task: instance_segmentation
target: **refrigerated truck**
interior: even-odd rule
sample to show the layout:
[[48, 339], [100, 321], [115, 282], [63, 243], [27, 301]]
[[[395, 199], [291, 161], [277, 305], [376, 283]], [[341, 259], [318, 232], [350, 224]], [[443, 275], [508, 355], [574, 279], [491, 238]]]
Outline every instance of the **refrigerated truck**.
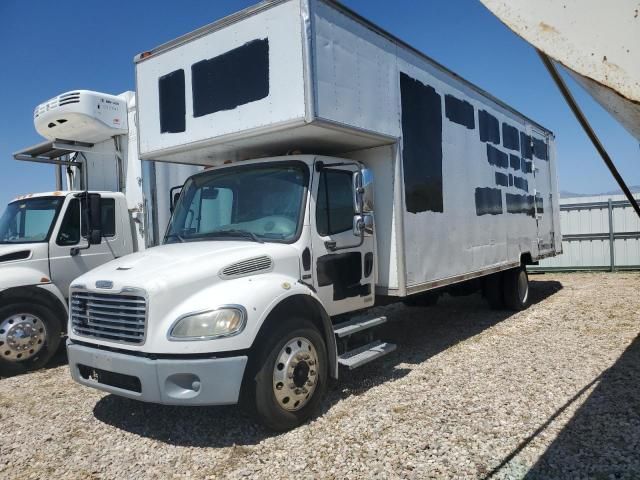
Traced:
[[[157, 243], [158, 226], [167, 226], [169, 215], [168, 185], [182, 184], [199, 167], [164, 164], [156, 171], [151, 161], [142, 166], [137, 153], [134, 92], [126, 92], [117, 96], [85, 90], [76, 90], [59, 95], [39, 105], [34, 112], [35, 128], [47, 141], [15, 153], [17, 159], [56, 165], [56, 191], [23, 195], [10, 202], [0, 220], [0, 375], [39, 368], [45, 364], [56, 351], [66, 330], [68, 314], [67, 306], [69, 285], [74, 278], [94, 267]], [[92, 199], [96, 218], [88, 216]], [[161, 185], [160, 195], [154, 195], [153, 186]]]
[[553, 133], [340, 4], [329, 0], [285, 0], [260, 3], [135, 57], [140, 158], [211, 166], [186, 181], [161, 246], [105, 264], [76, 279], [71, 286], [68, 351], [71, 375], [78, 383], [141, 401], [179, 405], [243, 404], [271, 429], [289, 429], [308, 419], [319, 405], [329, 377], [338, 378], [340, 367], [355, 368], [391, 352], [396, 346], [375, 337], [375, 327], [387, 321], [369, 310], [375, 305], [398, 300], [426, 304], [445, 288], [457, 293], [482, 288], [493, 307], [526, 308], [529, 298], [526, 265], [561, 252]]

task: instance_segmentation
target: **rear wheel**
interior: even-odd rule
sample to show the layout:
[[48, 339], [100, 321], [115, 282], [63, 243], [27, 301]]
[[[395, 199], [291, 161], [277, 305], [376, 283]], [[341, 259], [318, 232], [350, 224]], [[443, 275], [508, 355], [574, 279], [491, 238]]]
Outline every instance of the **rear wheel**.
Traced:
[[516, 269], [506, 271], [504, 274], [504, 302], [507, 308], [516, 311], [520, 311], [526, 309], [529, 305], [529, 285], [527, 272], [525, 267], [521, 267]]
[[504, 281], [502, 272], [493, 274], [484, 278], [483, 283], [483, 295], [486, 299], [492, 309], [499, 310], [504, 308], [503, 287]]
[[247, 386], [247, 393], [250, 397], [248, 406], [259, 421], [271, 429], [281, 431], [292, 429], [311, 418], [319, 406], [326, 390], [328, 369], [326, 347], [322, 336], [314, 324], [307, 320], [299, 318], [290, 318], [278, 324], [265, 340], [264, 345], [258, 349], [255, 371]]
[[15, 303], [0, 308], [0, 375], [13, 374], [37, 369], [43, 367], [56, 352], [59, 346], [61, 337], [61, 329], [60, 322], [49, 309], [41, 305], [32, 303]]

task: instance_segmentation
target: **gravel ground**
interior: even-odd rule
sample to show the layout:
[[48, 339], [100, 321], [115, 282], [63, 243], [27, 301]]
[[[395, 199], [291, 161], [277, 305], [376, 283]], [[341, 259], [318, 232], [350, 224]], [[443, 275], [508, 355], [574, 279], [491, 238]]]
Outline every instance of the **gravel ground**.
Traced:
[[323, 413], [310, 423], [285, 434], [273, 434], [254, 424], [234, 407], [179, 408], [147, 405], [74, 385], [62, 358], [57, 367], [0, 381], [0, 477], [5, 478], [286, 478], [636, 478], [640, 477], [640, 301], [640, 275], [629, 273], [614, 274], [531, 275], [533, 306], [518, 314], [490, 311], [480, 297], [444, 298], [437, 306], [423, 309], [395, 305], [379, 309], [391, 318], [383, 338], [398, 343], [398, 351], [378, 362], [345, 374], [330, 390]]

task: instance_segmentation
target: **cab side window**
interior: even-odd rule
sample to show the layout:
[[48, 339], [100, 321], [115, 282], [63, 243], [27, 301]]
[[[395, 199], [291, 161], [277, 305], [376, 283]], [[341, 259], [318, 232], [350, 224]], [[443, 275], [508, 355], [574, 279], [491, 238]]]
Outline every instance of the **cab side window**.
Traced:
[[[80, 207], [80, 201], [75, 198], [70, 201], [64, 216], [56, 241], [59, 246], [70, 246], [78, 244], [81, 236], [86, 239], [86, 225], [81, 222]], [[115, 221], [115, 199], [103, 199], [101, 199], [102, 233], [102, 237], [114, 237], [116, 232]]]
[[344, 232], [352, 229], [353, 225], [354, 212], [353, 199], [353, 178], [351, 172], [339, 170], [332, 170], [326, 169], [322, 171], [319, 182], [316, 209], [316, 226], [318, 233], [322, 236], [327, 236]]
[[[115, 218], [115, 199], [111, 198], [101, 198], [100, 202], [101, 206], [101, 215], [102, 237], [105, 238], [114, 237], [116, 233]], [[81, 228], [81, 234], [84, 239], [87, 235], [86, 226], [83, 222]]]
[[61, 246], [67, 246], [76, 245], [80, 240], [81, 225], [80, 218], [80, 207], [78, 199], [72, 199], [69, 203], [62, 222], [56, 241], [57, 244]]

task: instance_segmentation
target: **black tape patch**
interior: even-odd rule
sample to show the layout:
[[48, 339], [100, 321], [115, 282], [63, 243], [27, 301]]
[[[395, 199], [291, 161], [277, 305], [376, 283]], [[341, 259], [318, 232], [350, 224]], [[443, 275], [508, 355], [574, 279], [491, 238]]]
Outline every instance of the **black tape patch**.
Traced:
[[506, 193], [506, 205], [508, 213], [517, 214], [525, 214], [529, 216], [533, 217], [535, 216], [534, 203], [534, 197], [531, 195], [522, 195]]
[[516, 176], [514, 176], [513, 181], [515, 187], [528, 192], [528, 182], [525, 178]]
[[269, 95], [269, 46], [268, 39], [252, 40], [239, 47], [211, 59], [203, 60], [192, 65], [193, 117], [199, 117], [220, 111], [231, 110], [242, 105], [265, 98]]
[[545, 141], [534, 137], [532, 138], [533, 144], [533, 153], [535, 157], [545, 161], [548, 160], [548, 147]]
[[519, 151], [520, 149], [519, 137], [519, 133], [518, 129], [514, 127], [503, 122], [502, 126], [503, 146], [508, 149]]
[[544, 213], [544, 202], [542, 197], [538, 195], [536, 195], [535, 200], [537, 213], [540, 214]]
[[457, 98], [448, 94], [445, 97], [445, 110], [447, 118], [453, 122], [464, 126], [469, 129], [475, 129], [475, 119], [473, 106], [468, 102]]
[[348, 252], [346, 253], [325, 255], [317, 259], [317, 271], [318, 287], [333, 285], [333, 301], [341, 300], [352, 297], [368, 295], [371, 292], [368, 284], [363, 285], [359, 284], [362, 277], [362, 256], [360, 252]]
[[493, 215], [498, 215], [503, 213], [502, 196], [502, 192], [500, 189], [490, 188], [476, 188], [475, 193], [476, 214], [480, 216], [488, 214]]
[[533, 169], [532, 162], [526, 161], [524, 161], [523, 164], [523, 172], [526, 173], [532, 173]]
[[509, 164], [509, 158], [507, 153], [501, 151], [489, 144], [487, 144], [487, 157], [489, 164], [502, 168], [508, 168]]
[[523, 132], [520, 132], [520, 147], [521, 155], [523, 159], [532, 159], [532, 155], [531, 136], [527, 135]]
[[479, 126], [480, 140], [483, 142], [490, 142], [499, 145], [500, 143], [500, 127], [499, 122], [496, 117], [493, 116], [484, 110], [479, 110]]
[[160, 133], [175, 133], [184, 132], [186, 127], [185, 87], [185, 77], [184, 70], [180, 69], [160, 77], [158, 81], [159, 103]]
[[402, 110], [403, 162], [406, 208], [408, 212], [415, 213], [427, 211], [438, 212], [443, 212], [442, 148], [442, 115], [441, 98], [432, 86], [425, 85], [403, 73], [400, 73], [401, 100]]
[[520, 170], [521, 168], [521, 160], [518, 156], [513, 154], [509, 154], [510, 163], [510, 167], [515, 170]]
[[495, 178], [496, 184], [500, 186], [504, 186], [508, 187], [509, 185], [509, 179], [511, 175], [507, 176], [509, 175], [499, 172], [495, 172]]

